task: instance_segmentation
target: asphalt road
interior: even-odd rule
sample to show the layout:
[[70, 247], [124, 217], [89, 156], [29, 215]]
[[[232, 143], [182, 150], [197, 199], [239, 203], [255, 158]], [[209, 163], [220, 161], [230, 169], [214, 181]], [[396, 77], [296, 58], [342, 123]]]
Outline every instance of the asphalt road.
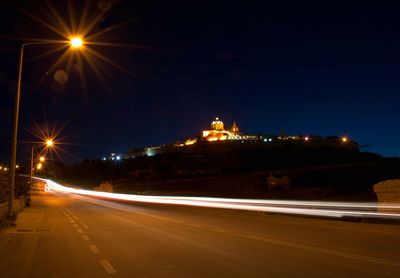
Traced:
[[3, 230], [0, 234], [0, 277], [173, 277], [400, 277], [400, 225], [346, 222], [241, 211], [181, 206], [118, 203], [70, 194], [40, 193], [33, 197], [32, 207], [26, 209], [19, 215], [16, 227]]

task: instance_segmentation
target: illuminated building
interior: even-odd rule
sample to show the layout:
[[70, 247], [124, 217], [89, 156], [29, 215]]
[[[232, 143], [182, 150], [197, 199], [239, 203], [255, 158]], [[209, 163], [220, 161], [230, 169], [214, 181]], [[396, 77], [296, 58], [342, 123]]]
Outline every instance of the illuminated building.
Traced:
[[231, 128], [231, 132], [234, 132], [232, 133], [238, 134], [240, 130], [239, 129], [239, 128], [234, 120], [232, 127]]
[[218, 117], [213, 121], [212, 121], [211, 125], [211, 129], [213, 130], [220, 131], [224, 131], [224, 124]]
[[333, 136], [324, 138], [316, 135], [285, 135], [283, 131], [280, 135], [266, 134], [247, 134], [242, 132], [235, 120], [229, 129], [225, 129], [225, 123], [218, 117], [211, 122], [209, 130], [204, 130], [196, 137], [189, 138], [182, 141], [178, 141], [174, 144], [167, 144], [159, 146], [132, 148], [122, 155], [113, 153], [102, 160], [114, 160], [131, 159], [144, 156], [149, 157], [155, 156], [159, 154], [171, 152], [178, 148], [188, 148], [188, 150], [196, 150], [196, 144], [202, 147], [217, 145], [224, 146], [225, 149], [234, 148], [254, 147], [271, 148], [279, 148], [298, 145], [302, 148], [317, 148], [321, 147], [334, 148], [345, 148], [351, 150], [358, 150], [358, 144], [352, 141], [347, 137], [341, 137]]
[[197, 139], [187, 139], [184, 144], [185, 145], [192, 145], [196, 143], [197, 141]]
[[224, 123], [218, 118], [215, 119], [215, 120], [211, 122], [211, 129], [209, 130], [204, 130], [202, 133], [203, 140], [210, 141], [233, 140], [259, 140], [258, 136], [254, 135], [248, 135], [239, 133], [240, 129], [236, 122], [235, 121], [230, 129], [231, 130], [225, 130], [224, 127]]
[[215, 120], [211, 122], [211, 129], [209, 130], [205, 130], [202, 132], [202, 136], [204, 140], [210, 141], [229, 140], [233, 140], [240, 139], [240, 135], [238, 133], [239, 129], [236, 123], [232, 126], [231, 130], [225, 130], [224, 127], [224, 123], [218, 118], [215, 119]]

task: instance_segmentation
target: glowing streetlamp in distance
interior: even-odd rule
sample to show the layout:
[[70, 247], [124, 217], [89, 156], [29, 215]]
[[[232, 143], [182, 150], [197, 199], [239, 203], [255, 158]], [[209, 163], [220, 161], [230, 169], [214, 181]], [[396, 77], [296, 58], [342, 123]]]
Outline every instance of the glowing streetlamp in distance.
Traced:
[[82, 46], [83, 45], [83, 41], [82, 38], [78, 37], [74, 37], [70, 39], [70, 43], [73, 48], [78, 48]]
[[43, 156], [42, 155], [39, 159], [39, 161], [44, 162], [45, 161], [45, 157]]
[[348, 141], [348, 138], [346, 137], [342, 137], [341, 140], [344, 144], [345, 143]]
[[45, 144], [46, 144], [47, 147], [52, 147], [54, 145], [54, 141], [51, 139], [47, 139]]
[[37, 165], [37, 169], [40, 170], [42, 167], [42, 163], [38, 163]]

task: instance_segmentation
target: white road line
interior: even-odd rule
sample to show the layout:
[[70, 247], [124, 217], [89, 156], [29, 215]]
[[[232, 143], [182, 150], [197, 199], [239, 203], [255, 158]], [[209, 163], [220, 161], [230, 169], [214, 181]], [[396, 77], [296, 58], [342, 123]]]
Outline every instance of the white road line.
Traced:
[[77, 229], [78, 234], [79, 233], [83, 233], [83, 230], [81, 229]]
[[86, 235], [82, 235], [82, 238], [87, 241], [90, 241], [90, 238]]
[[109, 262], [108, 260], [100, 260], [100, 262], [106, 271], [106, 272], [110, 274], [115, 273], [116, 273], [116, 271]]
[[84, 228], [88, 229], [89, 227], [84, 223], [75, 215], [68, 209], [64, 207], [63, 207], [71, 216], [77, 220], [77, 222], [79, 222]]
[[90, 245], [88, 246], [94, 254], [99, 254], [100, 252], [98, 248], [94, 245]]
[[90, 228], [77, 217], [74, 217], [77, 221], [78, 222], [85, 228], [87, 229]]

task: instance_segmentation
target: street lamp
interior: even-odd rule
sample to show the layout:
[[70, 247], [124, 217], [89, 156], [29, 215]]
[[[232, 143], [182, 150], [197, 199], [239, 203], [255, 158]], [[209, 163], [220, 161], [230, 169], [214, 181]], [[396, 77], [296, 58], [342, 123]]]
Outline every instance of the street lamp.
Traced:
[[[52, 147], [54, 146], [54, 142], [53, 139], [47, 139], [44, 145], [35, 148], [32, 144], [31, 153], [31, 161], [30, 178], [29, 193], [28, 191], [27, 205], [29, 206], [31, 198], [32, 182], [34, 167], [34, 151], [37, 149], [44, 147], [44, 148], [48, 147]], [[42, 167], [42, 162], [46, 161], [44, 156], [40, 156], [39, 159], [40, 163], [36, 166], [39, 171]]]
[[73, 37], [69, 41], [61, 40], [53, 40], [39, 41], [24, 43], [21, 45], [19, 55], [19, 65], [18, 70], [17, 89], [15, 98], [14, 111], [13, 123], [12, 136], [11, 153], [10, 170], [10, 187], [8, 209], [8, 216], [11, 218], [13, 215], [13, 207], [15, 184], [15, 175], [17, 147], [18, 125], [21, 88], [22, 73], [23, 63], [24, 50], [26, 46], [37, 45], [61, 44], [65, 44], [69, 45], [73, 48], [80, 48], [83, 44], [83, 40], [78, 37]]
[[71, 38], [70, 42], [71, 46], [75, 48], [80, 47], [83, 45], [83, 40], [79, 37], [74, 37], [72, 38]]
[[54, 144], [53, 140], [52, 139], [48, 139], [47, 141], [46, 139], [46, 146], [49, 147], [53, 146]]

